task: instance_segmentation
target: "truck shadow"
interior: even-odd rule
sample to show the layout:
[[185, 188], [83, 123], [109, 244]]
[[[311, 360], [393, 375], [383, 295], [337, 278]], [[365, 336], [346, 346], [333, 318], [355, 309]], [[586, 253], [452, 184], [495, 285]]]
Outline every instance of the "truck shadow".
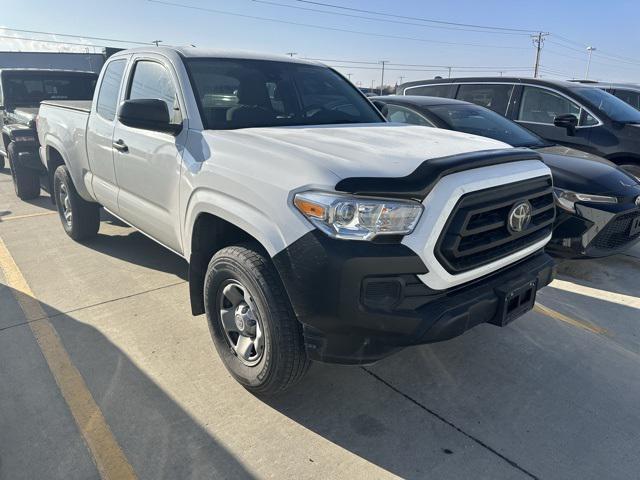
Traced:
[[[250, 479], [254, 478], [235, 456], [181, 407], [122, 351], [94, 327], [43, 304], [43, 308], [49, 312], [49, 319], [103, 414], [116, 439], [139, 478], [167, 479], [208, 478]], [[44, 412], [46, 425], [36, 425], [29, 412], [33, 406], [24, 391], [34, 388], [27, 383], [36, 381], [28, 373], [30, 368], [47, 369], [43, 358], [20, 358], [15, 361], [27, 366], [17, 385], [6, 385], [0, 405], [13, 407], [0, 409], [0, 424], [6, 427], [5, 434], [0, 435], [0, 451], [5, 452], [0, 467], [0, 478], [43, 478], [58, 479], [77, 478], [78, 471], [65, 471], [68, 465], [73, 465], [72, 457], [84, 458], [88, 453], [80, 441], [82, 451], [72, 450], [69, 445], [78, 445], [77, 439], [70, 437], [80, 433], [60, 431], [60, 420], [52, 418], [56, 411]], [[25, 295], [0, 283], [0, 292], [7, 303], [0, 312], [1, 324], [12, 324], [16, 326], [0, 329], [0, 335], [8, 335], [15, 329], [29, 329], [24, 323], [24, 317], [15, 299]], [[6, 432], [16, 432], [12, 439]], [[45, 391], [44, 396], [58, 394]], [[10, 364], [1, 368], [11, 368]]]
[[[151, 269], [172, 274], [183, 280], [187, 280], [188, 272], [188, 265], [185, 260], [171, 252], [106, 212], [103, 212], [101, 230], [96, 237], [84, 243], [85, 246], [100, 253]], [[108, 228], [108, 233], [103, 232]]]

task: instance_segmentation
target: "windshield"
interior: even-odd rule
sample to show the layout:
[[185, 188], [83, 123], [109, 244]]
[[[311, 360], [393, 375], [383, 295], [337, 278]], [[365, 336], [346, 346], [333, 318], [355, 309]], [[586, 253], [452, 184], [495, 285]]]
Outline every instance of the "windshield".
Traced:
[[429, 111], [440, 119], [452, 130], [486, 137], [504, 142], [515, 147], [529, 147], [536, 148], [549, 145], [541, 139], [541, 138], [515, 123], [488, 109], [473, 105], [455, 104], [428, 106]]
[[10, 106], [37, 106], [42, 100], [91, 100], [97, 80], [97, 75], [84, 73], [42, 71], [44, 72], [4, 72], [2, 77], [5, 103]]
[[277, 126], [294, 126], [357, 123], [378, 123], [384, 121], [374, 108], [357, 90], [338, 74], [327, 67], [275, 61], [201, 58], [186, 60], [193, 88], [199, 102], [200, 111], [205, 129], [229, 129]]
[[579, 88], [573, 89], [576, 93], [602, 111], [613, 121], [624, 123], [640, 123], [640, 112], [628, 104], [616, 97], [598, 88], [592, 87], [587, 88]]

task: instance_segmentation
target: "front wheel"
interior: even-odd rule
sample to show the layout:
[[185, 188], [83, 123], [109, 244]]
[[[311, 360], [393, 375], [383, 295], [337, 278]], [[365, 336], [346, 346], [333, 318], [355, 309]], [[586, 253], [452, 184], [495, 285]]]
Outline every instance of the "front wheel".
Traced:
[[96, 236], [99, 229], [100, 219], [100, 207], [97, 203], [88, 202], [79, 196], [74, 186], [69, 173], [67, 167], [63, 165], [57, 168], [54, 175], [54, 189], [55, 201], [60, 218], [65, 232], [72, 238], [77, 241], [81, 241]]
[[224, 248], [215, 254], [208, 265], [204, 288], [206, 314], [213, 342], [225, 366], [232, 376], [248, 390], [255, 394], [272, 395], [284, 391], [302, 378], [310, 365], [304, 346], [301, 324], [297, 320], [281, 281], [270, 259], [252, 244]]

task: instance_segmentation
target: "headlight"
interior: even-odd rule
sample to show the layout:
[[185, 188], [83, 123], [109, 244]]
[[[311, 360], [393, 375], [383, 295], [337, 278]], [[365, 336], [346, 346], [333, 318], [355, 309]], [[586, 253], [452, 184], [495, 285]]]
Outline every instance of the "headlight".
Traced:
[[295, 194], [294, 203], [298, 210], [318, 228], [328, 235], [334, 238], [357, 240], [371, 240], [379, 235], [405, 235], [411, 233], [415, 227], [423, 210], [423, 206], [419, 202], [388, 199], [369, 198], [314, 191]]
[[611, 203], [616, 203], [619, 201], [615, 197], [596, 195], [579, 193], [557, 188], [554, 188], [554, 192], [558, 205], [565, 210], [575, 213], [575, 203], [578, 202]]

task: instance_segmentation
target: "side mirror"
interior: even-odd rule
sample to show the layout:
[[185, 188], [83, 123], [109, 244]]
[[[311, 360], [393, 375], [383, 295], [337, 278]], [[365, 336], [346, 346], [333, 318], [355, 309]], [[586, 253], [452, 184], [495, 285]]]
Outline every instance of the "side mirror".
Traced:
[[157, 99], [134, 99], [125, 101], [121, 104], [118, 116], [118, 120], [123, 124], [130, 127], [154, 131], [164, 132], [176, 135], [182, 128], [182, 124], [171, 124], [168, 107], [164, 101]]
[[388, 106], [384, 102], [377, 100], [373, 100], [372, 102], [375, 107], [379, 110], [382, 115], [386, 118], [388, 114]]
[[554, 118], [554, 126], [564, 128], [567, 130], [567, 134], [571, 136], [575, 135], [575, 130], [578, 124], [578, 119], [575, 115], [571, 114], [562, 114], [564, 115], [559, 115]]

